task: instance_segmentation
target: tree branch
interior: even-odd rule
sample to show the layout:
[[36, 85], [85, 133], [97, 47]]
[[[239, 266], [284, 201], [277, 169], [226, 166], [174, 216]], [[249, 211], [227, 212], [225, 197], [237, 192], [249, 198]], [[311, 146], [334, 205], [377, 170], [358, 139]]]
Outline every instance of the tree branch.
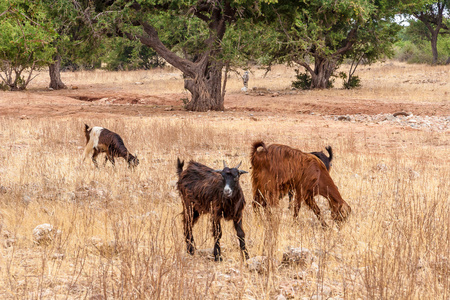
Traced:
[[[146, 22], [141, 22], [141, 25], [145, 31], [146, 35], [136, 35], [137, 38], [144, 44], [152, 48], [162, 57], [169, 63], [175, 67], [179, 69], [188, 77], [195, 78], [194, 63], [186, 59], [180, 57], [167, 48], [160, 40], [157, 32], [155, 28]], [[127, 37], [131, 37], [131, 33], [126, 33]]]

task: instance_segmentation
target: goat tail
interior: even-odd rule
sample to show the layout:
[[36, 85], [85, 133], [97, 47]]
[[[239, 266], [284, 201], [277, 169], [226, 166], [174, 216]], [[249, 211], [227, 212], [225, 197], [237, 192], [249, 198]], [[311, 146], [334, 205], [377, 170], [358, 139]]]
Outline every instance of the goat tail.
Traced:
[[253, 157], [259, 147], [262, 147], [264, 151], [268, 151], [267, 150], [265, 143], [262, 141], [256, 141], [252, 144], [251, 155]]
[[179, 157], [178, 159], [177, 157], [177, 173], [179, 177], [180, 175], [183, 170], [184, 165], [184, 161], [180, 161]]
[[329, 154], [329, 161], [331, 162], [333, 158], [333, 154], [331, 146], [329, 146], [325, 147], [325, 148]]

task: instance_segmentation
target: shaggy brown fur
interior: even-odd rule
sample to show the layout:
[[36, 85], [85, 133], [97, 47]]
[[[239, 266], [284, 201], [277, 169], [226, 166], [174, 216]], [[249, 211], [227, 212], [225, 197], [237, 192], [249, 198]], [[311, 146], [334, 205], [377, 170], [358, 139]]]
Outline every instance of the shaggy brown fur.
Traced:
[[109, 160], [114, 167], [115, 161], [114, 157], [121, 157], [125, 159], [130, 167], [136, 167], [139, 163], [139, 159], [135, 156], [130, 153], [125, 146], [123, 141], [121, 137], [117, 134], [105, 128], [102, 128], [98, 137], [97, 145], [94, 145], [94, 141], [91, 140], [91, 135], [92, 127], [90, 130], [88, 125], [85, 123], [85, 133], [86, 141], [85, 158], [89, 153], [93, 152], [92, 160], [97, 168], [98, 164], [95, 158], [101, 153], [106, 153], [105, 164]]
[[220, 239], [222, 235], [220, 220], [223, 218], [226, 220], [233, 220], [234, 225], [239, 241], [240, 247], [245, 259], [248, 259], [248, 253], [245, 244], [245, 234], [242, 228], [242, 212], [245, 205], [244, 195], [239, 183], [239, 177], [247, 171], [238, 170], [239, 165], [234, 168], [229, 168], [225, 165], [223, 170], [214, 170], [197, 162], [191, 161], [183, 172], [184, 163], [177, 159], [177, 171], [179, 178], [177, 186], [183, 201], [183, 221], [188, 253], [194, 254], [194, 240], [192, 232], [192, 227], [198, 220], [200, 215], [209, 213], [211, 215], [214, 240], [215, 240], [214, 251], [215, 261], [221, 260]]
[[[280, 198], [291, 190], [295, 191], [296, 197], [294, 205], [294, 217], [297, 217], [300, 206], [303, 201], [311, 208], [318, 218], [324, 228], [328, 226], [323, 219], [320, 210], [315, 201], [314, 197], [319, 194], [327, 198], [332, 212], [331, 216], [338, 223], [346, 219], [351, 211], [350, 207], [342, 198], [340, 194], [324, 164], [315, 156], [287, 146], [278, 144], [273, 144], [267, 147], [262, 141], [258, 141], [253, 144], [251, 152], [252, 176], [253, 195], [254, 197], [253, 207], [277, 206]], [[263, 148], [258, 152], [259, 146]]]

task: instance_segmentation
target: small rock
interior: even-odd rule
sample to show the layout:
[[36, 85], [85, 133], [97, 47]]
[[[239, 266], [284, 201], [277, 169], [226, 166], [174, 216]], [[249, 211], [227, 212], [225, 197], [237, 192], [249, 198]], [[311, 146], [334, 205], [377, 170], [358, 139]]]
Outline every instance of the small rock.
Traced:
[[37, 245], [46, 245], [50, 244], [53, 240], [55, 236], [56, 232], [51, 224], [45, 223], [40, 225], [39, 225], [34, 228], [32, 233], [33, 237], [33, 242]]
[[101, 294], [95, 294], [88, 298], [90, 300], [103, 300], [106, 298]]
[[313, 257], [310, 250], [306, 248], [296, 248], [288, 247], [288, 248], [287, 252], [283, 253], [283, 255], [282, 264], [287, 265], [298, 265], [304, 268], [311, 264], [313, 260]]
[[0, 194], [6, 194], [7, 192], [7, 188], [3, 186], [0, 185]]
[[339, 116], [337, 119], [337, 120], [342, 121], [351, 121], [351, 120], [350, 116]]
[[278, 296], [277, 295], [275, 299], [278, 300], [286, 300], [287, 299], [284, 295], [280, 294]]
[[[254, 271], [259, 273], [263, 273], [268, 271], [270, 262], [267, 256], [257, 256], [249, 259], [246, 262], [247, 267], [249, 271]], [[274, 266], [275, 265], [278, 266], [279, 262], [274, 258], [272, 262]]]
[[141, 82], [135, 82], [136, 85], [143, 85], [145, 83]]
[[400, 111], [401, 112], [397, 112], [392, 115], [395, 117], [400, 116], [404, 116], [406, 117], [411, 115], [411, 113]]
[[65, 255], [61, 253], [55, 253], [52, 255], [52, 259], [55, 260], [60, 260], [64, 259]]
[[410, 180], [414, 180], [419, 178], [420, 177], [420, 173], [411, 169], [409, 169], [408, 173], [409, 171]]
[[14, 246], [16, 243], [16, 239], [12, 238], [7, 238], [6, 240], [5, 238], [4, 244], [4, 248], [8, 248]]

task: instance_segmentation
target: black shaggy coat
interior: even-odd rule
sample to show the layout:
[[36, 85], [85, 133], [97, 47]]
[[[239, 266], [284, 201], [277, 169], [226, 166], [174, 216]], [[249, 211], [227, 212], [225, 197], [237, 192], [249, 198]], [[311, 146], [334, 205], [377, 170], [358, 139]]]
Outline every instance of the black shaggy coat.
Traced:
[[[212, 219], [213, 233], [215, 241], [214, 251], [215, 261], [222, 260], [220, 250], [220, 245], [219, 241], [222, 234], [220, 221], [223, 217], [226, 220], [233, 220], [239, 241], [241, 250], [243, 252], [244, 258], [248, 259], [248, 253], [245, 246], [245, 234], [242, 228], [242, 213], [245, 206], [245, 200], [244, 195], [238, 180], [240, 175], [247, 172], [237, 170], [237, 168], [224, 168], [224, 170], [214, 170], [211, 168], [194, 161], [189, 162], [187, 168], [183, 170], [184, 163], [178, 159], [177, 164], [177, 172], [179, 179], [177, 183], [177, 187], [183, 200], [183, 220], [187, 246], [187, 250], [190, 254], [194, 254], [194, 241], [192, 233], [192, 228], [202, 214], [210, 214]], [[224, 195], [224, 188], [225, 184], [223, 175], [220, 174], [224, 172], [235, 175], [233, 192], [229, 198]]]

